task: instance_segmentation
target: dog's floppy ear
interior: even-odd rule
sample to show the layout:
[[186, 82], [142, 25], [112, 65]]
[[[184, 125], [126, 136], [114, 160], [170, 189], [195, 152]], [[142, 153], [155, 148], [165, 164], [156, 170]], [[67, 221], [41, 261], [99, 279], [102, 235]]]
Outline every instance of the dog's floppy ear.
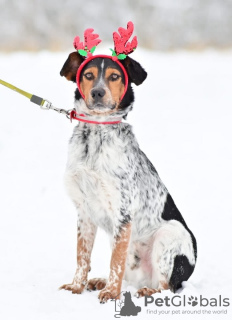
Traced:
[[84, 59], [77, 51], [70, 53], [60, 72], [61, 77], [62, 76], [65, 76], [67, 80], [71, 81], [76, 82], [76, 77], [77, 71]]
[[129, 78], [129, 80], [137, 85], [137, 86], [143, 83], [147, 76], [147, 72], [144, 70], [140, 64], [131, 58], [130, 57], [126, 57], [126, 59], [122, 61], [123, 64], [127, 71]]

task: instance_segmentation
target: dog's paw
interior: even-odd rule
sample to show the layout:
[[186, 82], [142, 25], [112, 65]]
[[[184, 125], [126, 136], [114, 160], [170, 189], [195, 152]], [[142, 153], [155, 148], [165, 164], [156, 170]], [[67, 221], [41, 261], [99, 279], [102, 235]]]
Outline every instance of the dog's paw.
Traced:
[[140, 289], [136, 292], [135, 296], [138, 297], [136, 298], [142, 297], [146, 295], [150, 296], [151, 295], [158, 292], [161, 292], [161, 290], [157, 289], [147, 288], [149, 287], [144, 287]]
[[116, 299], [114, 298], [118, 299], [121, 297], [117, 296], [118, 293], [113, 291], [108, 288], [104, 288], [106, 289], [101, 290], [98, 296], [98, 298], [100, 301], [100, 303], [105, 303], [110, 299]]
[[87, 283], [87, 286], [86, 287], [88, 291], [97, 290], [101, 290], [106, 287], [107, 280], [103, 278], [92, 278], [94, 279], [90, 279]]
[[85, 287], [85, 284], [80, 284], [82, 285], [77, 284], [73, 283], [75, 284], [65, 284], [60, 287], [59, 286], [59, 290], [65, 289], [64, 290], [72, 291], [73, 294], [81, 294], [83, 291]]

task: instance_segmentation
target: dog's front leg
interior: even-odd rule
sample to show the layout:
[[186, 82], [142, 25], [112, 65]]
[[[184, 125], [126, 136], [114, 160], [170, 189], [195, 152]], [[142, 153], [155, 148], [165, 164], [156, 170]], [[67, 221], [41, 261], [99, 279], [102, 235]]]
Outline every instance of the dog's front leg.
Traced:
[[90, 220], [86, 221], [81, 219], [79, 221], [77, 237], [77, 267], [75, 275], [72, 284], [66, 284], [60, 287], [60, 289], [70, 290], [72, 293], [81, 294], [87, 282], [88, 273], [90, 269], [90, 259], [96, 233], [97, 228]]
[[131, 223], [127, 223], [122, 226], [119, 231], [114, 238], [113, 249], [111, 259], [110, 269], [110, 273], [108, 281], [105, 288], [101, 290], [98, 297], [101, 303], [105, 303], [109, 299], [116, 298], [114, 299], [119, 299], [121, 290], [122, 281], [125, 269], [125, 266], [130, 238], [131, 232]]

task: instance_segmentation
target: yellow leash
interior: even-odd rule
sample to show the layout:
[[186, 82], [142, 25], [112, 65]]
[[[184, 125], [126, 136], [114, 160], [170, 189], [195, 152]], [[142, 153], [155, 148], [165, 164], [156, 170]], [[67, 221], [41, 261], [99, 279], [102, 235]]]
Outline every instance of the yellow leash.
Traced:
[[1, 84], [10, 89], [17, 92], [18, 93], [28, 98], [32, 102], [38, 105], [43, 106], [46, 100], [35, 95], [29, 93], [18, 88], [11, 84], [0, 79], [0, 84]]
[[38, 105], [44, 110], [49, 110], [51, 109], [59, 113], [66, 115], [67, 118], [70, 119], [70, 115], [73, 110], [72, 109], [70, 110], [61, 109], [53, 106], [52, 103], [47, 100], [33, 94], [31, 94], [25, 91], [20, 89], [9, 83], [0, 79], [0, 84], [24, 96], [29, 99], [30, 99], [30, 101]]

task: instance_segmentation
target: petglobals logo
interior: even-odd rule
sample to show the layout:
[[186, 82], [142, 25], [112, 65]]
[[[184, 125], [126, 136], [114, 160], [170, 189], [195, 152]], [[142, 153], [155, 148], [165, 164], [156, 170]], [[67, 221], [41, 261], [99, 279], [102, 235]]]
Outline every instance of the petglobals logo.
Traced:
[[201, 295], [200, 295], [199, 299], [198, 297], [194, 297], [192, 296], [187, 298], [184, 294], [183, 296], [177, 295], [175, 295], [171, 298], [167, 296], [163, 298], [156, 298], [156, 300], [154, 296], [145, 296], [145, 301], [144, 303], [146, 308], [149, 304], [153, 304], [158, 307], [162, 307], [165, 306], [169, 307], [171, 306], [178, 307], [182, 307], [180, 306], [186, 307], [187, 305], [202, 307], [226, 307], [230, 306], [229, 298], [224, 298], [220, 295], [216, 298], [206, 298]]
[[225, 298], [220, 295], [216, 297], [211, 298], [202, 296], [203, 295], [197, 296], [176, 295], [170, 296], [144, 296], [144, 307], [138, 306], [136, 304], [132, 299], [130, 291], [122, 291], [121, 294], [122, 300], [118, 300], [116, 297], [111, 300], [115, 302], [115, 313], [114, 317], [117, 318], [132, 316], [136, 316], [140, 314], [138, 313], [145, 314], [144, 313], [152, 315], [162, 315], [166, 314], [172, 315], [203, 314], [215, 314], [219, 315], [227, 314], [227, 310], [230, 305], [230, 298]]
[[193, 314], [197, 315], [202, 314], [214, 314], [219, 315], [227, 314], [228, 307], [230, 306], [230, 298], [225, 298], [220, 295], [217, 297], [210, 298], [208, 297], [204, 297], [201, 295], [197, 297], [195, 296], [186, 297], [185, 295], [176, 295], [172, 296], [159, 297], [155, 298], [155, 296], [144, 296], [144, 306], [147, 307], [146, 312], [147, 314], [166, 315], [182, 315]]

